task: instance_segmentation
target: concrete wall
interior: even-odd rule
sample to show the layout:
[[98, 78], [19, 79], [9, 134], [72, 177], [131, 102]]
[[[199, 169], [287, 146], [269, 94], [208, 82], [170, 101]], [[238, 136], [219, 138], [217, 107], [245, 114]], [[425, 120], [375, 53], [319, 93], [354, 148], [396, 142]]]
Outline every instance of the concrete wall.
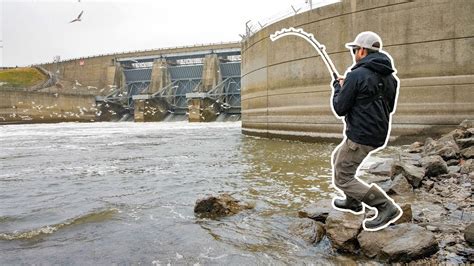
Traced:
[[[107, 90], [99, 91], [105, 88], [108, 89], [107, 85], [118, 85], [112, 83], [120, 80], [120, 76], [117, 80], [116, 75], [119, 75], [119, 72], [115, 71], [115, 59], [122, 58], [167, 54], [174, 53], [182, 53], [216, 49], [240, 48], [240, 43], [226, 43], [224, 44], [219, 44], [192, 46], [186, 47], [169, 48], [125, 53], [99, 56], [69, 60], [57, 63], [49, 63], [41, 65], [48, 70], [54, 73], [59, 69], [60, 77], [63, 80], [74, 82], [76, 80], [83, 85], [96, 87], [97, 95], [103, 94], [107, 94]], [[83, 65], [79, 65], [81, 61], [83, 61]]]
[[391, 136], [417, 134], [424, 132], [442, 131], [466, 118], [474, 118], [474, 57], [472, 53], [474, 46], [474, 0], [418, 0], [414, 1], [392, 0], [343, 0], [342, 2], [296, 15], [266, 27], [245, 41], [242, 47], [242, 128], [244, 133], [265, 136], [331, 138], [342, 138], [342, 122], [334, 117], [330, 107], [330, 77], [322, 60], [313, 48], [302, 38], [289, 36], [272, 43], [268, 36], [281, 28], [295, 27], [313, 33], [326, 49], [341, 74], [352, 64], [352, 59], [344, 44], [353, 40], [359, 32], [370, 30], [378, 33], [383, 41], [384, 49], [392, 55], [401, 81], [401, 88]]
[[0, 124], [21, 123], [38, 123], [61, 122], [87, 122], [96, 120], [95, 96], [59, 94], [57, 93], [32, 92], [13, 90], [0, 90], [0, 97]]

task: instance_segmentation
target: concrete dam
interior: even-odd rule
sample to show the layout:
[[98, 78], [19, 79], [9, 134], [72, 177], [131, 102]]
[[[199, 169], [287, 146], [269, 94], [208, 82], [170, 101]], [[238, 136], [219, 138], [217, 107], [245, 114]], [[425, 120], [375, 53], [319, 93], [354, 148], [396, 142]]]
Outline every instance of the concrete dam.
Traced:
[[47, 86], [37, 86], [13, 89], [1, 88], [0, 93], [3, 99], [0, 107], [0, 124], [15, 123], [83, 122], [106, 121], [134, 121], [138, 122], [188, 120], [192, 122], [240, 120], [240, 49], [240, 43], [236, 42], [160, 49], [94, 56], [53, 62], [35, 66], [48, 77]]
[[323, 44], [341, 74], [353, 63], [349, 50], [343, 44], [353, 41], [358, 32], [373, 31], [381, 35], [384, 50], [391, 54], [400, 79], [400, 89], [397, 108], [393, 118], [392, 137], [440, 132], [459, 124], [462, 120], [474, 117], [474, 60], [472, 52], [474, 48], [474, 2], [467, 0], [452, 1], [446, 0], [439, 1], [419, 0], [414, 1], [390, 0], [379, 1], [343, 0], [344, 1], [295, 15], [267, 26], [249, 37], [242, 46], [242, 130], [244, 134], [284, 138], [313, 139], [342, 137], [343, 123], [333, 115], [330, 105], [331, 88], [330, 84], [331, 78], [323, 61], [311, 45], [301, 38], [289, 36], [272, 43], [269, 37], [275, 31], [291, 27], [300, 28], [312, 34]]

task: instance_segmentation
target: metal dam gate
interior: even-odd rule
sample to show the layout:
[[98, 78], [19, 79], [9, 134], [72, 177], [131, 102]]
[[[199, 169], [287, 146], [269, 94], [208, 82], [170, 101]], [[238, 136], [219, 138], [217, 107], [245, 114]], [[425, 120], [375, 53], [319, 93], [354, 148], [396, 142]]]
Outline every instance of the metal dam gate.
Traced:
[[[112, 111], [107, 110], [103, 112], [108, 112], [116, 116], [116, 120], [129, 120], [132, 116], [136, 122], [159, 121], [165, 120], [169, 116], [180, 116], [184, 119], [195, 122], [212, 121], [225, 116], [233, 116], [240, 120], [240, 111], [241, 61], [239, 48], [232, 49], [206, 50], [195, 52], [167, 54], [163, 55], [123, 58], [117, 58], [116, 63], [117, 72], [122, 74], [117, 87], [108, 95], [101, 97], [97, 97], [97, 101], [108, 107], [113, 106]], [[128, 118], [124, 118], [124, 114], [128, 114]]]

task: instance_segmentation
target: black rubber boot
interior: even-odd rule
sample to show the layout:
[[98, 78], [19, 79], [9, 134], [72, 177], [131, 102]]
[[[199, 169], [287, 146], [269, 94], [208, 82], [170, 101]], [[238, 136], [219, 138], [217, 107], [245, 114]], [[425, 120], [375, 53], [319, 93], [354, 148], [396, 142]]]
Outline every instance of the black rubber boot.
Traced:
[[371, 230], [375, 231], [383, 228], [387, 225], [396, 221], [401, 213], [401, 209], [388, 198], [382, 191], [378, 186], [372, 185], [362, 200], [366, 204], [371, 207], [375, 207], [378, 212], [376, 217], [372, 220], [365, 220], [364, 223], [365, 229]]
[[336, 198], [334, 201], [334, 206], [340, 209], [343, 209], [352, 211], [356, 213], [361, 212], [363, 208], [362, 204], [358, 201], [353, 198], [346, 196], [346, 199], [340, 199]]

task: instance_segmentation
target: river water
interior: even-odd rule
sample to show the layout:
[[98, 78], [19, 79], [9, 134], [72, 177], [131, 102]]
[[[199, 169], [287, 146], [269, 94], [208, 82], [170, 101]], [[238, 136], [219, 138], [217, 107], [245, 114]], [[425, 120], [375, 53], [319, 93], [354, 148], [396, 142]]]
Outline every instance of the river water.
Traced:
[[[297, 218], [297, 211], [308, 204], [323, 198], [330, 198], [334, 191], [330, 186], [330, 155], [336, 144], [261, 139], [242, 135], [240, 122], [193, 124], [185, 122], [164, 123], [73, 123], [0, 126], [0, 264], [105, 264], [206, 265], [213, 264], [225, 265], [341, 263], [348, 259], [332, 252], [327, 239], [314, 246], [309, 245], [288, 233], [288, 225]], [[233, 216], [213, 220], [195, 217], [193, 209], [196, 200], [208, 194], [216, 194], [230, 192], [235, 198], [252, 203], [256, 207]]]

